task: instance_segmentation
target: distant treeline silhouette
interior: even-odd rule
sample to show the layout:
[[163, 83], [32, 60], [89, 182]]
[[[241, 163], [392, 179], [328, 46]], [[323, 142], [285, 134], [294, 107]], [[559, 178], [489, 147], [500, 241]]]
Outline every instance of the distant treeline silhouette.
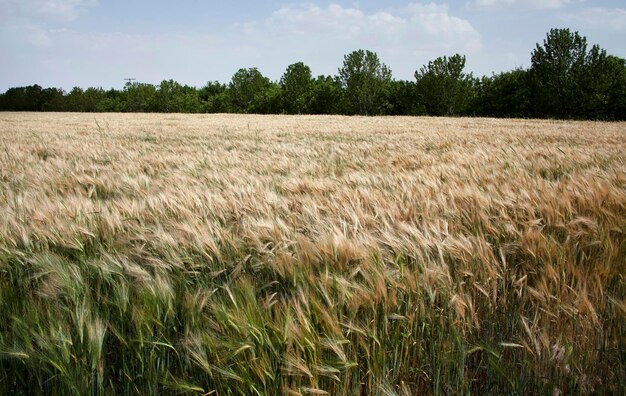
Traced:
[[588, 48], [586, 38], [568, 29], [551, 29], [542, 45], [537, 44], [531, 55], [531, 66], [480, 78], [464, 72], [466, 57], [458, 54], [437, 58], [415, 72], [415, 81], [394, 80], [390, 69], [371, 51], [359, 50], [346, 55], [337, 75], [313, 77], [311, 69], [301, 62], [289, 65], [279, 82], [272, 82], [256, 68], [243, 68], [236, 72], [229, 83], [210, 82], [200, 88], [180, 84], [172, 79], [156, 84], [128, 83], [122, 90], [74, 87], [69, 93], [57, 88], [43, 88], [38, 85], [8, 89], [0, 98], [0, 110], [7, 111], [134, 112], [231, 113], [292, 114], [396, 115], [468, 116], [621, 120], [626, 119], [626, 60], [608, 54], [596, 44]]

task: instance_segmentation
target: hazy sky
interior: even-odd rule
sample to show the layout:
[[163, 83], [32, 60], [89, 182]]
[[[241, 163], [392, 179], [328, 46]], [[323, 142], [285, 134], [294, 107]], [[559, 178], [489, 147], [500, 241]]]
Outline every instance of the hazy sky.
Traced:
[[427, 62], [439, 56], [459, 53], [467, 55], [467, 69], [478, 76], [530, 65], [530, 52], [552, 27], [568, 27], [586, 36], [590, 44], [598, 43], [611, 54], [626, 57], [626, 0], [473, 0], [420, 2], [392, 1], [322, 1], [298, 2], [283, 0], [210, 1], [190, 0], [0, 0], [0, 92], [10, 87], [36, 84], [70, 89], [74, 86], [123, 87], [125, 77], [134, 77], [143, 82], [156, 83], [170, 78], [184, 84], [201, 86], [210, 80], [227, 82], [235, 71], [242, 67], [258, 67], [265, 76], [277, 81], [289, 64], [302, 60], [311, 67], [314, 74], [336, 74], [345, 54], [360, 48], [376, 51], [398, 79], [413, 79], [414, 72]]

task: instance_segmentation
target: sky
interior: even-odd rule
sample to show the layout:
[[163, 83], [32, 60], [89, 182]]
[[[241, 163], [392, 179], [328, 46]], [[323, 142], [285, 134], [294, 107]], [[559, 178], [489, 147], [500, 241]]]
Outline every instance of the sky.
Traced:
[[394, 78], [412, 80], [416, 70], [439, 56], [459, 53], [467, 56], [466, 71], [480, 76], [529, 66], [531, 53], [537, 43], [542, 43], [551, 28], [569, 28], [587, 37], [589, 44], [598, 44], [610, 54], [626, 58], [626, 0], [544, 0], [374, 1], [313, 1], [307, 2], [280, 0], [211, 1], [189, 0], [0, 0], [0, 93], [11, 87], [36, 84], [68, 90], [75, 86], [85, 87], [122, 88], [128, 76], [152, 85], [170, 79], [199, 88], [209, 81], [228, 82], [239, 68], [256, 67], [271, 80], [279, 80], [288, 65], [301, 61], [311, 67], [314, 75], [336, 75], [345, 55], [356, 49], [367, 49], [377, 52], [381, 60], [392, 69]]

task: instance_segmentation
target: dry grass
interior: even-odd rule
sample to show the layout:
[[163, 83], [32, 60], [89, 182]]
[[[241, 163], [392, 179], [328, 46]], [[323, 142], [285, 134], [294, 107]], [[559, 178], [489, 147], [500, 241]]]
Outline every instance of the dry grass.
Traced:
[[626, 124], [478, 119], [299, 117], [220, 115], [18, 114], [0, 113], [0, 319], [0, 392], [59, 394], [161, 393], [391, 395], [481, 393], [623, 393], [626, 386]]

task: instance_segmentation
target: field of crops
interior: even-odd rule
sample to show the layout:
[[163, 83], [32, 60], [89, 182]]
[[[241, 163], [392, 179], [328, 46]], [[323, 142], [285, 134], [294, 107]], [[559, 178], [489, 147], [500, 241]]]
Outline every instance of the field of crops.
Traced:
[[380, 118], [292, 116], [0, 113], [0, 394], [123, 394], [306, 395], [519, 394], [626, 393], [626, 123], [616, 123], [448, 118]]

